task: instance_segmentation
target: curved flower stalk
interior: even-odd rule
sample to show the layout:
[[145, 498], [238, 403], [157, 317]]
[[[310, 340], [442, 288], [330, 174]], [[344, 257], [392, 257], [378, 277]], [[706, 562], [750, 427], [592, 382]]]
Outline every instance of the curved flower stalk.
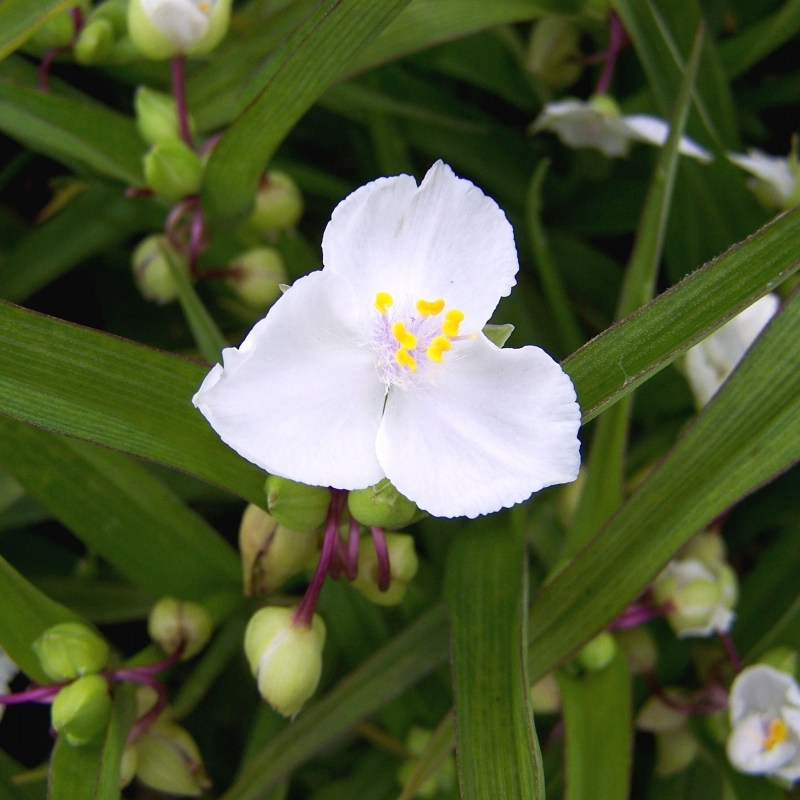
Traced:
[[767, 665], [756, 665], [741, 672], [731, 687], [729, 712], [732, 731], [727, 743], [728, 758], [736, 769], [747, 774], [774, 776], [793, 783], [800, 777], [800, 688], [794, 678], [783, 672]]
[[[662, 119], [645, 114], [623, 115], [617, 103], [607, 95], [595, 95], [587, 101], [571, 98], [547, 104], [530, 129], [534, 133], [545, 130], [555, 133], [566, 146], [573, 148], [596, 148], [609, 158], [625, 157], [629, 154], [631, 143], [636, 141], [662, 147], [669, 136], [669, 124]], [[706, 164], [714, 159], [712, 154], [688, 137], [682, 135], [679, 147], [680, 152]]]
[[767, 294], [728, 322], [710, 336], [690, 349], [687, 353], [684, 361], [686, 376], [698, 407], [702, 408], [716, 393], [744, 356], [752, 344], [773, 316], [777, 313], [780, 303], [778, 296], [774, 294]]
[[514, 505], [546, 486], [574, 480], [578, 474], [580, 413], [572, 383], [557, 363], [538, 347], [500, 350], [481, 332], [502, 296], [509, 295], [518, 267], [512, 228], [500, 208], [469, 181], [460, 179], [442, 162], [435, 163], [419, 187], [410, 175], [378, 179], [357, 190], [336, 207], [322, 239], [324, 269], [297, 280], [238, 347], [224, 350], [224, 364], [213, 368], [192, 400], [227, 444], [269, 472], [307, 484], [350, 490], [366, 488], [387, 477], [402, 494], [433, 515], [474, 517]]
[[728, 160], [752, 175], [746, 184], [764, 205], [785, 211], [800, 202], [800, 187], [798, 183], [800, 168], [794, 151], [786, 157], [775, 156], [751, 147], [746, 154], [734, 153], [727, 153]]

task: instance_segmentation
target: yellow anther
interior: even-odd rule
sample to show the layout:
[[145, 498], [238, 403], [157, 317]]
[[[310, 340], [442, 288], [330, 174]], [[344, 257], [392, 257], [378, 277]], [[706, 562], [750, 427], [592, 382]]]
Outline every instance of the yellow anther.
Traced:
[[764, 748], [768, 751], [786, 739], [788, 735], [788, 727], [782, 719], [773, 719], [769, 726], [767, 735], [764, 740]]
[[426, 316], [437, 315], [441, 313], [445, 305], [445, 301], [441, 298], [434, 301], [429, 301], [422, 299], [418, 300], [416, 304], [416, 308], [422, 315]]
[[449, 339], [444, 336], [437, 336], [432, 341], [427, 350], [428, 358], [434, 362], [441, 363], [443, 359], [442, 353], [451, 349], [452, 345]]
[[465, 316], [463, 312], [457, 309], [451, 309], [446, 313], [444, 322], [442, 325], [442, 331], [445, 336], [452, 338], [458, 335], [460, 323], [464, 320]]
[[407, 331], [403, 322], [397, 321], [392, 326], [392, 333], [397, 342], [404, 348], [408, 350], [414, 349], [417, 344], [417, 339], [414, 335]]
[[410, 368], [412, 372], [417, 372], [417, 366], [416, 361], [407, 350], [400, 348], [395, 352], [395, 358], [398, 364]]
[[385, 292], [379, 292], [376, 294], [374, 306], [382, 315], [387, 315], [387, 309], [393, 305], [393, 299], [391, 295]]
[[198, 7], [202, 12], [207, 13], [210, 11], [210, 3], [208, 2], [198, 2]]

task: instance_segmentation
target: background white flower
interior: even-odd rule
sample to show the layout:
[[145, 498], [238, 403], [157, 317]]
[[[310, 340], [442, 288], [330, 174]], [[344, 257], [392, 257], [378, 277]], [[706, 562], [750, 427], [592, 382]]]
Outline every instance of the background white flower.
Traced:
[[797, 203], [798, 175], [797, 162], [793, 155], [786, 157], [775, 156], [753, 148], [749, 148], [747, 154], [731, 153], [726, 154], [729, 160], [752, 175], [746, 184], [764, 204], [779, 209], [787, 209]]
[[714, 396], [769, 321], [776, 313], [781, 302], [776, 294], [768, 294], [757, 301], [687, 352], [685, 359], [685, 367], [686, 375], [698, 407], [702, 407]]
[[545, 486], [574, 480], [578, 472], [580, 412], [572, 383], [557, 363], [539, 348], [498, 349], [481, 332], [502, 296], [509, 295], [518, 267], [512, 229], [501, 209], [470, 182], [456, 177], [447, 165], [437, 161], [419, 187], [410, 175], [379, 179], [358, 189], [337, 206], [322, 238], [324, 269], [297, 280], [237, 348], [226, 349], [193, 400], [225, 442], [268, 472], [309, 484], [350, 490], [364, 488], [387, 476], [401, 493], [435, 516], [475, 516], [517, 504]]
[[[646, 114], [622, 115], [615, 101], [603, 94], [586, 101], [570, 98], [547, 104], [530, 129], [535, 133], [545, 129], [557, 134], [564, 144], [573, 148], [596, 148], [609, 157], [623, 157], [628, 155], [632, 141], [638, 141], [662, 147], [669, 135], [669, 124], [661, 119]], [[712, 154], [688, 137], [682, 136], [680, 142], [679, 149], [681, 153], [707, 163], [714, 159]]]
[[[18, 667], [0, 647], [0, 694], [8, 694], [10, 691], [9, 685], [14, 678], [20, 671]], [[5, 706], [0, 704], [0, 720], [5, 712]]]
[[733, 729], [727, 743], [727, 756], [737, 770], [749, 774], [772, 775], [794, 782], [800, 777], [800, 688], [792, 676], [766, 665], [757, 665], [745, 669], [736, 678], [731, 688], [729, 707], [730, 721]]

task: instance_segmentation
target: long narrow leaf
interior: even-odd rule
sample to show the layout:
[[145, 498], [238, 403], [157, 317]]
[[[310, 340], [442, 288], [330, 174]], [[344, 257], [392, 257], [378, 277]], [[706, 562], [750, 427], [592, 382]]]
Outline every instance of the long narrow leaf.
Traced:
[[18, 47], [46, 20], [54, 14], [67, 8], [70, 4], [70, 0], [4, 0], [0, 5], [0, 59], [4, 58]]

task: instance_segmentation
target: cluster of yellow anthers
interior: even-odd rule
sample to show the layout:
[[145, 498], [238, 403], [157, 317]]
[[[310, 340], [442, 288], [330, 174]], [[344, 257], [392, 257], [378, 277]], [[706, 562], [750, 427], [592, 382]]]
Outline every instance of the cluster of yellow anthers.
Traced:
[[[442, 363], [443, 353], [451, 349], [453, 339], [458, 336], [460, 323], [464, 320], [465, 316], [463, 312], [457, 309], [452, 309], [446, 312], [441, 327], [442, 335], [434, 336], [426, 350], [427, 357], [432, 361]], [[395, 359], [400, 366], [408, 367], [413, 372], [417, 372], [417, 362], [411, 352], [418, 347], [417, 337], [408, 331], [403, 321], [395, 321], [391, 327], [392, 335], [399, 345], [395, 353]], [[416, 310], [425, 317], [442, 314], [446, 302], [442, 299], [431, 301], [421, 299], [416, 302]], [[395, 304], [392, 296], [385, 292], [377, 292], [374, 307], [384, 316], [388, 314], [388, 308]]]
[[770, 722], [767, 734], [764, 739], [764, 750], [769, 751], [782, 742], [788, 737], [788, 727], [782, 719], [774, 719]]

